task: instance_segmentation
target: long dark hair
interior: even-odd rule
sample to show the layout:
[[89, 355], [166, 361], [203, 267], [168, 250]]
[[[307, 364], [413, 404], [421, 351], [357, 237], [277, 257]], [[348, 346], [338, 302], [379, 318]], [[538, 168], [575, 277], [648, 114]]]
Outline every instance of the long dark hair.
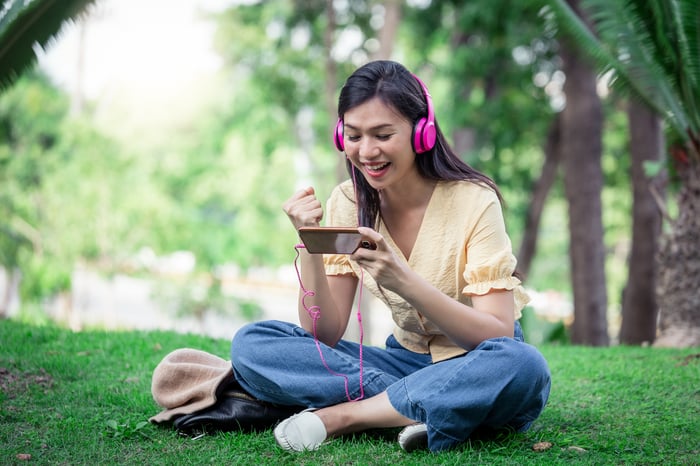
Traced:
[[[378, 59], [359, 68], [349, 77], [341, 90], [338, 105], [338, 117], [342, 119], [347, 111], [375, 97], [396, 110], [414, 125], [421, 118], [427, 116], [427, 102], [421, 86], [413, 75], [402, 65], [396, 62]], [[481, 184], [493, 189], [502, 203], [503, 199], [495, 183], [492, 179], [469, 166], [453, 151], [440, 129], [436, 119], [435, 125], [437, 134], [435, 146], [429, 151], [416, 156], [416, 163], [419, 173], [426, 178], [434, 180], [453, 181], [466, 180]], [[371, 187], [358, 170], [347, 159], [346, 164], [348, 172], [354, 181], [358, 205], [358, 223], [363, 226], [375, 227], [380, 204], [378, 191]]]

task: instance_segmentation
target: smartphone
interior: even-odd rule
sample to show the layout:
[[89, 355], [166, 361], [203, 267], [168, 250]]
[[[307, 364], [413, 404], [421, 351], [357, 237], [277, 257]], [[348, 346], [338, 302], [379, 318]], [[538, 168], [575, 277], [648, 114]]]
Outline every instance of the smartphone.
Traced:
[[351, 254], [361, 247], [372, 249], [377, 249], [375, 244], [363, 238], [356, 228], [330, 227], [301, 227], [298, 231], [301, 239], [307, 251], [314, 254]]

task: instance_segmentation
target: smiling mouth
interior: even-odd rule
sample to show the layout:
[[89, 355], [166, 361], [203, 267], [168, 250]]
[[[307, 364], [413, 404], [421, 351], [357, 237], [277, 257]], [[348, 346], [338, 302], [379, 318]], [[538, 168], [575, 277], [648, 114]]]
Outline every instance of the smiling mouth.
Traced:
[[384, 162], [386, 163], [376, 164], [371, 165], [365, 164], [364, 166], [367, 171], [371, 173], [378, 173], [380, 172], [390, 165], [390, 162]]

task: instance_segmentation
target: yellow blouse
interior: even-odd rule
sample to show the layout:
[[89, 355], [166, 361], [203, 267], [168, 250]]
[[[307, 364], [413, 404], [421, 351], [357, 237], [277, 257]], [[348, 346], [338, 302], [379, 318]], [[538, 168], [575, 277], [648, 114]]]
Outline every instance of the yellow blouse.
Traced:
[[[471, 305], [471, 296], [485, 294], [494, 289], [515, 291], [515, 319], [521, 318], [521, 311], [529, 300], [518, 278], [511, 276], [517, 263], [505, 227], [501, 206], [496, 194], [490, 189], [468, 181], [446, 181], [437, 183], [426, 210], [416, 241], [409, 258], [406, 259], [381, 221], [378, 230], [400, 259], [405, 261], [417, 273], [445, 294], [467, 305]], [[436, 325], [421, 315], [399, 295], [379, 287], [370, 274], [364, 273], [364, 287], [388, 305], [395, 323], [394, 336], [406, 348], [415, 352], [431, 355], [433, 363], [466, 353], [465, 349], [458, 346], [442, 333]], [[352, 183], [349, 179], [334, 189], [327, 203], [326, 222], [328, 226], [357, 226], [357, 216]], [[327, 275], [351, 274], [361, 277], [359, 266], [346, 255], [324, 255], [324, 262]]]

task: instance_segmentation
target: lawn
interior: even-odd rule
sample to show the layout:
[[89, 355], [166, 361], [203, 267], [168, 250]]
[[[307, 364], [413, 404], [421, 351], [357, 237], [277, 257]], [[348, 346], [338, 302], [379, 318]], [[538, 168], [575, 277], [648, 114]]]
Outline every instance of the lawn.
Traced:
[[74, 332], [53, 326], [39, 327], [0, 319], [0, 464], [135, 464], [146, 465], [235, 464], [377, 465], [552, 464], [630, 464], [700, 464], [700, 348], [679, 350], [632, 347], [596, 348], [548, 345], [540, 348], [550, 363], [554, 382], [549, 405], [530, 431], [524, 434], [506, 433], [495, 437], [472, 439], [456, 450], [437, 454], [426, 452], [406, 454], [398, 447], [393, 430], [368, 433], [334, 440], [315, 452], [292, 454], [278, 449], [270, 431], [257, 434], [223, 433], [193, 438], [181, 436], [172, 430], [148, 424], [146, 419], [159, 411], [150, 395], [150, 376], [157, 363], [169, 352], [182, 346], [202, 349], [228, 359], [229, 341], [167, 332]]

